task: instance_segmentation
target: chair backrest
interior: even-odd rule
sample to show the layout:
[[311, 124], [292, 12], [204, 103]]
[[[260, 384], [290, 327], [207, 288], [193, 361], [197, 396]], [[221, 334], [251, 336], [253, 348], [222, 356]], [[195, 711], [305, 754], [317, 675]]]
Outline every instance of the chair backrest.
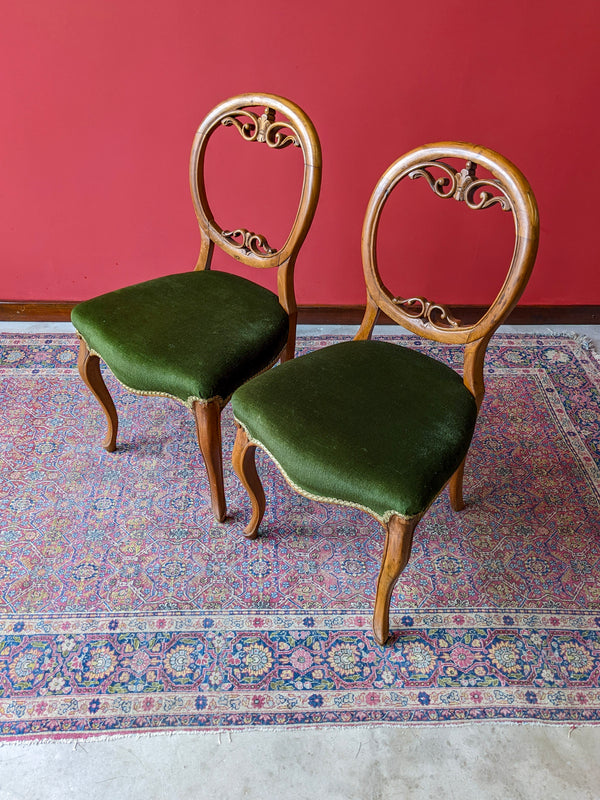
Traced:
[[[464, 381], [480, 405], [484, 395], [483, 366], [486, 347], [493, 333], [513, 309], [526, 286], [534, 264], [539, 240], [539, 221], [536, 200], [526, 178], [510, 161], [492, 150], [474, 144], [455, 142], [440, 142], [422, 146], [402, 156], [387, 169], [376, 186], [369, 203], [365, 217], [362, 236], [362, 258], [367, 291], [367, 308], [356, 339], [370, 338], [379, 310], [411, 332], [443, 343], [459, 343], [465, 345], [464, 360]], [[474, 210], [494, 208], [512, 213], [515, 226], [515, 244], [512, 259], [504, 282], [496, 298], [479, 320], [472, 324], [462, 324], [446, 306], [421, 297], [404, 298], [393, 295], [382, 282], [377, 263], [377, 235], [382, 212], [392, 190], [405, 178], [426, 180], [436, 197], [461, 201]], [[478, 165], [488, 171], [493, 177], [478, 177], [476, 172]], [[465, 166], [458, 169], [445, 162], [450, 158]]]
[[[293, 283], [293, 272], [295, 260], [312, 222], [320, 192], [321, 170], [321, 153], [319, 139], [312, 123], [302, 109], [287, 99], [271, 94], [243, 94], [224, 101], [212, 110], [200, 125], [194, 139], [190, 161], [190, 188], [202, 238], [202, 244], [196, 269], [209, 269], [215, 244], [233, 258], [248, 266], [260, 268], [278, 267], [278, 288], [280, 302], [289, 314], [296, 312], [296, 306]], [[262, 144], [270, 149], [280, 150], [291, 145], [302, 149], [304, 164], [304, 171], [301, 195], [296, 215], [289, 235], [281, 248], [273, 249], [260, 232], [250, 231], [242, 227], [224, 231], [215, 220], [207, 196], [205, 182], [205, 161], [207, 146], [211, 136], [222, 126], [236, 129], [244, 141]]]

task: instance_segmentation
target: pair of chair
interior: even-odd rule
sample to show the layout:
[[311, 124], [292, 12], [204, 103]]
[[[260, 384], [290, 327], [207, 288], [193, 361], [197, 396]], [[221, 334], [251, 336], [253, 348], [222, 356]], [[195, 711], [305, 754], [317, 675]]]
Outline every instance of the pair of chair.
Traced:
[[[389, 638], [389, 608], [394, 585], [409, 559], [414, 528], [447, 483], [453, 509], [461, 510], [464, 465], [484, 393], [483, 365], [487, 343], [517, 302], [529, 278], [537, 250], [539, 227], [535, 198], [524, 176], [509, 161], [489, 149], [468, 144], [446, 142], [419, 147], [394, 162], [378, 181], [368, 206], [362, 234], [362, 258], [368, 296], [364, 318], [355, 339], [294, 359], [297, 311], [293, 282], [294, 264], [314, 216], [320, 190], [321, 154], [318, 137], [309, 119], [297, 105], [275, 95], [248, 94], [235, 97], [217, 106], [202, 123], [193, 142], [190, 166], [191, 192], [203, 241], [196, 269], [117, 290], [77, 305], [71, 315], [80, 338], [79, 374], [100, 402], [109, 424], [104, 448], [116, 449], [117, 413], [100, 371], [100, 357], [124, 386], [137, 393], [168, 395], [190, 407], [195, 416], [198, 440], [209, 478], [212, 509], [217, 521], [225, 520], [220, 415], [230, 398], [238, 428], [233, 454], [233, 466], [249, 495], [253, 514], [244, 534], [254, 539], [265, 509], [265, 496], [254, 461], [257, 446], [267, 452], [293, 489], [310, 498], [364, 509], [384, 526], [386, 538], [377, 587], [373, 623], [374, 637], [382, 646]], [[460, 200], [475, 211], [495, 207], [513, 214], [516, 241], [507, 276], [494, 302], [478, 322], [464, 326], [445, 307], [420, 297], [395, 297], [381, 281], [376, 246], [380, 217], [392, 190], [405, 179], [424, 179], [438, 198]], [[298, 210], [289, 236], [281, 249], [272, 248], [261, 234], [242, 228], [223, 229], [215, 220], [205, 192], [205, 157], [208, 139], [222, 127], [232, 128], [246, 140], [277, 150], [293, 145], [303, 151], [304, 175]], [[464, 376], [426, 355], [390, 342], [371, 341], [372, 330], [380, 311], [413, 333], [439, 342], [464, 344]], [[278, 267], [278, 296], [243, 278], [209, 268], [215, 245], [241, 263], [258, 268]], [[489, 178], [476, 176], [478, 165], [493, 175]], [[447, 161], [465, 163], [459, 170]], [[278, 358], [285, 363], [269, 371]]]

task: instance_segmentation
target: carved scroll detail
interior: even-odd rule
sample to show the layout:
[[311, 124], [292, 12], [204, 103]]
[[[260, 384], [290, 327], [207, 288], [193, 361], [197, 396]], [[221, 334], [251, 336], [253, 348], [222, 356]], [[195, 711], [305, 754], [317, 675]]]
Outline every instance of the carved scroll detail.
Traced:
[[[453, 197], [456, 191], [456, 172], [445, 164], [433, 162], [429, 164], [425, 164], [418, 168], [411, 171], [408, 176], [412, 180], [423, 177], [427, 182], [436, 195], [444, 199]], [[449, 177], [441, 177], [436, 179], [425, 167], [430, 167], [436, 166], [446, 172]], [[444, 188], [450, 184], [450, 189], [445, 192]]]
[[[476, 210], [487, 208], [494, 204], [498, 203], [503, 211], [511, 211], [512, 207], [509, 199], [505, 194], [493, 195], [482, 188], [486, 186], [495, 186], [501, 191], [503, 191], [496, 181], [483, 179], [475, 181], [469, 185], [465, 197], [465, 201], [469, 208]], [[480, 192], [478, 198], [474, 195], [479, 191]]]
[[248, 254], [252, 253], [259, 256], [271, 256], [278, 251], [271, 247], [264, 236], [244, 229], [237, 229], [230, 231], [222, 231], [222, 235], [229, 240], [232, 245]]
[[392, 302], [398, 306], [410, 317], [416, 319], [423, 319], [425, 324], [429, 324], [433, 327], [439, 329], [456, 328], [461, 325], [460, 320], [453, 316], [450, 310], [440, 304], [432, 302], [422, 297], [405, 298], [395, 297]]
[[[485, 209], [497, 203], [504, 211], [512, 210], [511, 204], [500, 182], [494, 179], [477, 178], [476, 173], [477, 164], [468, 160], [465, 167], [459, 172], [443, 162], [432, 162], [426, 163], [411, 171], [408, 176], [411, 179], [424, 178], [436, 195], [444, 199], [453, 197], [458, 201], [464, 201], [468, 207], [474, 210]], [[439, 178], [435, 178], [428, 169], [435, 167], [443, 171], [445, 175]], [[496, 189], [501, 194], [493, 194], [483, 189], [486, 187]]]
[[246, 141], [264, 142], [273, 149], [282, 149], [290, 145], [300, 147], [300, 137], [291, 123], [284, 121], [275, 121], [275, 109], [267, 107], [261, 116], [244, 109], [227, 116], [221, 120], [221, 124], [227, 127], [234, 126]]

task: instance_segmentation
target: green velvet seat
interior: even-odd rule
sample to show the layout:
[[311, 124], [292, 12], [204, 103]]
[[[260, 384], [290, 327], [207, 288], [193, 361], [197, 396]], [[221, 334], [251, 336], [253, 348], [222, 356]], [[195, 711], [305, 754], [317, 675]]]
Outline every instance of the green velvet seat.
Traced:
[[90, 349], [100, 356], [120, 382], [129, 388], [142, 393], [171, 395], [190, 407], [195, 400], [207, 401], [216, 398], [227, 400], [236, 388], [275, 361], [285, 345], [288, 334], [288, 316], [273, 293], [254, 283], [233, 274], [214, 271], [197, 271], [170, 275], [104, 294], [77, 305], [72, 311], [72, 321]]
[[[480, 146], [457, 142], [443, 142], [419, 147], [396, 160], [380, 178], [369, 201], [363, 225], [361, 244], [367, 299], [363, 320], [355, 338], [301, 357], [254, 378], [233, 393], [232, 404], [238, 429], [232, 456], [233, 466], [249, 496], [253, 513], [244, 533], [249, 538], [257, 537], [267, 500], [256, 466], [255, 453], [258, 448], [269, 454], [294, 490], [316, 500], [363, 508], [384, 526], [385, 539], [375, 598], [373, 630], [376, 641], [383, 645], [389, 640], [390, 603], [394, 586], [409, 559], [415, 529], [438, 494], [448, 485], [451, 507], [457, 511], [463, 509], [463, 473], [484, 393], [484, 360], [489, 339], [511, 311], [525, 287], [534, 264], [540, 232], [535, 198], [523, 174], [503, 156]], [[419, 296], [398, 297], [382, 281], [378, 260], [378, 234], [382, 212], [392, 192], [402, 184], [404, 191], [424, 192], [451, 203], [458, 200], [468, 214], [488, 209], [512, 213], [515, 235], [513, 254], [506, 278], [494, 302], [476, 322], [461, 323], [446, 306]], [[371, 338], [380, 311], [413, 334], [448, 345], [462, 346], [463, 375], [412, 347]], [[397, 264], [403, 264], [400, 239], [386, 253]], [[434, 235], [427, 218], [423, 219], [422, 236]], [[410, 264], [413, 278], [421, 265]]]
[[423, 513], [464, 459], [470, 443], [477, 416], [476, 402], [456, 372], [433, 358], [398, 345], [382, 341], [350, 341], [300, 357], [254, 379], [236, 391], [231, 402], [236, 420], [244, 426], [248, 435], [273, 457], [290, 481], [311, 496], [362, 507], [381, 520], [388, 520], [393, 513], [408, 517]]

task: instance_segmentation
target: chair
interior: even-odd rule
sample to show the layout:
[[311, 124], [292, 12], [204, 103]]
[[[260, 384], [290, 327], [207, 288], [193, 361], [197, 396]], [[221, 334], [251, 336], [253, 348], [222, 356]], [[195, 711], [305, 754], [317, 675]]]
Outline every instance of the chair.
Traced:
[[[401, 157], [383, 174], [370, 199], [363, 226], [362, 253], [368, 304], [356, 338], [302, 356], [250, 381], [234, 393], [231, 403], [238, 428], [233, 453], [233, 466], [250, 497], [253, 513], [244, 534], [254, 539], [265, 510], [265, 496], [255, 465], [256, 447], [267, 452], [294, 491], [315, 500], [363, 509], [382, 524], [387, 534], [376, 590], [373, 625], [375, 639], [382, 646], [389, 638], [389, 610], [392, 591], [409, 558], [415, 526], [448, 482], [452, 509], [464, 508], [462, 489], [464, 464], [484, 394], [483, 366], [487, 343], [523, 293], [535, 260], [539, 227], [536, 201], [524, 176], [507, 160], [491, 150], [470, 144], [445, 142], [423, 146]], [[391, 191], [406, 178], [426, 181], [438, 198], [462, 200], [472, 210], [495, 208], [513, 213], [516, 235], [513, 255], [505, 282], [492, 305], [475, 324], [461, 324], [446, 307], [419, 297], [394, 297], [382, 282], [378, 267], [376, 244], [381, 214]], [[388, 341], [371, 341], [372, 330], [380, 311], [413, 333], [443, 343], [464, 345], [464, 381], [452, 368], [420, 352]], [[478, 165], [493, 173], [491, 178], [476, 176]], [[449, 162], [457, 159], [464, 168], [455, 169]]]
[[[203, 120], [194, 139], [190, 162], [190, 188], [201, 234], [201, 249], [195, 269], [119, 289], [81, 303], [73, 309], [72, 320], [81, 340], [78, 364], [80, 376], [98, 400], [106, 416], [109, 428], [103, 445], [109, 453], [115, 450], [118, 424], [116, 408], [101, 375], [99, 359], [103, 360], [117, 379], [130, 391], [144, 395], [161, 395], [176, 399], [191, 409], [195, 417], [199, 445], [209, 477], [212, 510], [217, 520], [224, 521], [226, 514], [223, 479], [220, 414], [236, 388], [277, 361], [294, 358], [297, 310], [294, 292], [294, 266], [299, 251], [312, 222], [320, 191], [321, 157], [319, 139], [310, 120], [297, 105], [279, 96], [264, 94], [244, 94], [222, 102]], [[264, 236], [241, 227], [224, 229], [216, 222], [207, 198], [205, 182], [205, 160], [207, 145], [214, 132], [225, 127], [237, 132], [243, 139], [278, 151], [291, 145], [301, 149], [304, 161], [303, 184], [297, 213], [286, 242], [278, 249], [271, 247]], [[277, 267], [278, 298], [274, 293], [232, 273], [210, 270], [215, 245], [239, 263], [258, 268]]]

